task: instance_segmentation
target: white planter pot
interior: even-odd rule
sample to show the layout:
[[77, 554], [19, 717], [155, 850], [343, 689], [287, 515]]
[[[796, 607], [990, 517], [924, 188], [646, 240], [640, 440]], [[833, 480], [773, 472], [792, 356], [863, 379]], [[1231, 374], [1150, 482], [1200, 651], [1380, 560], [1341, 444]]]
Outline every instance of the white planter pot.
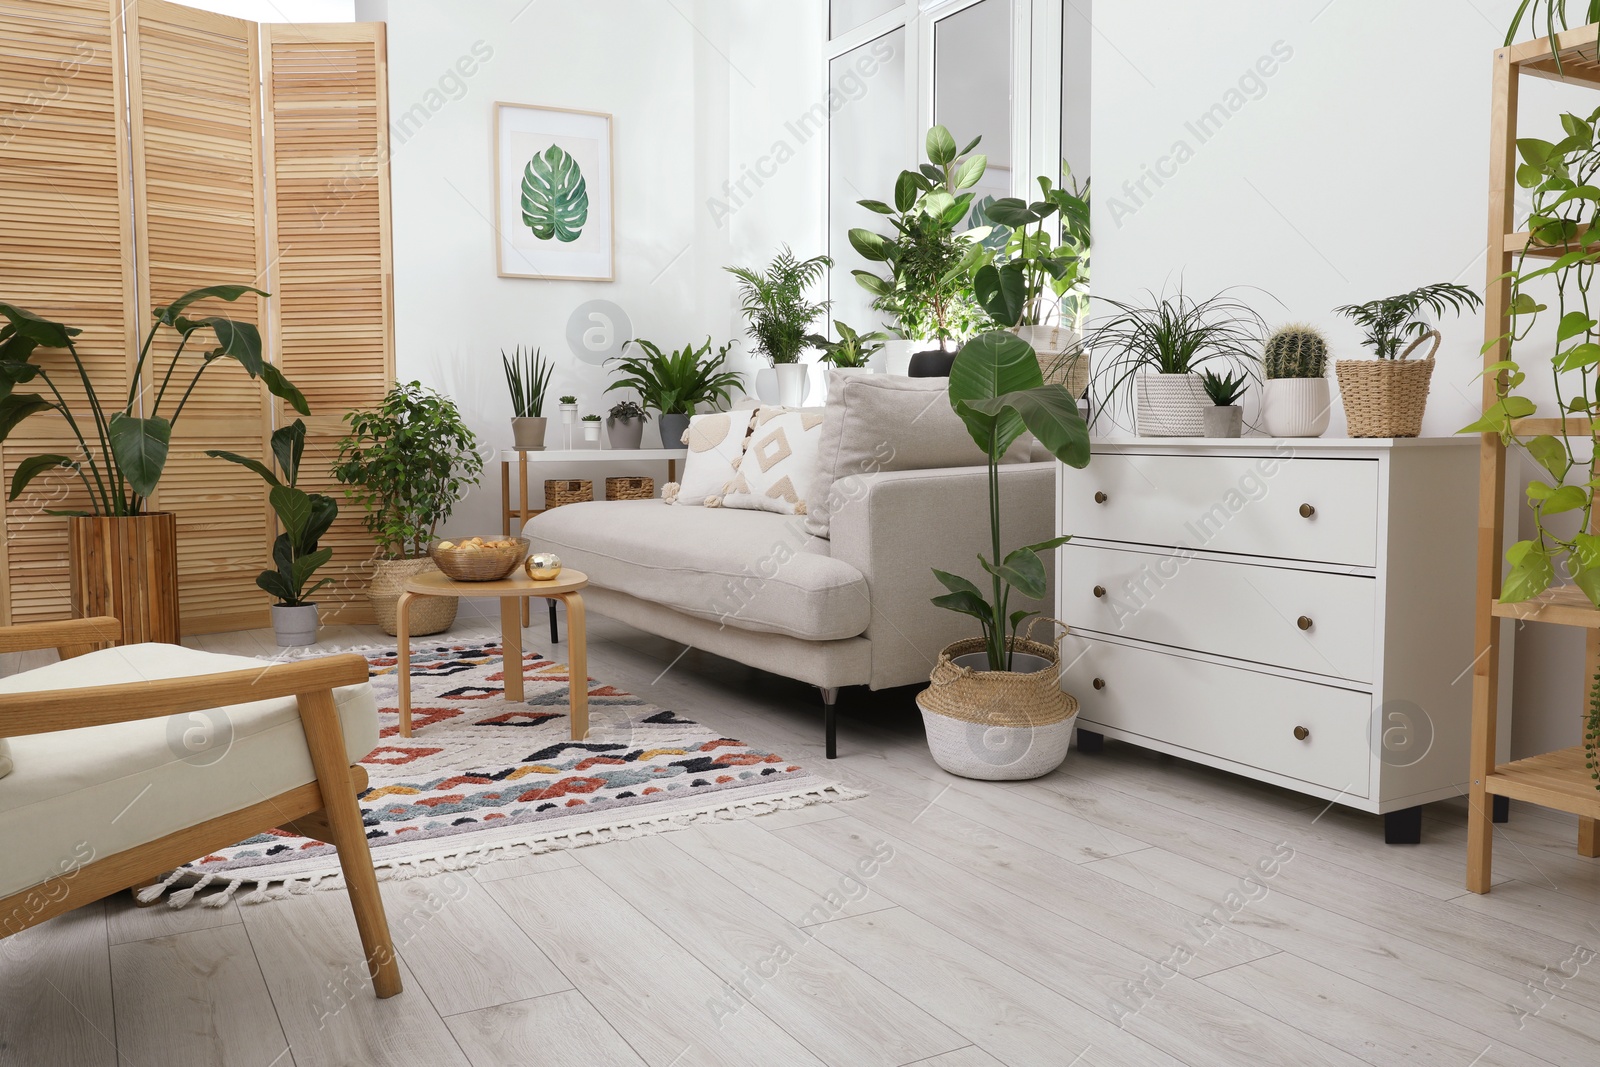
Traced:
[[601, 434], [601, 423], [594, 421], [587, 421], [582, 423], [584, 439], [588, 442], [599, 442]]
[[773, 369], [776, 377], [777, 391], [777, 402], [780, 406], [793, 408], [802, 406], [809, 390], [809, 367], [799, 363], [777, 364]]
[[273, 605], [270, 610], [277, 644], [281, 647], [294, 647], [315, 644], [319, 626], [318, 604], [306, 604], [298, 606]]
[[578, 406], [575, 404], [562, 404], [559, 408], [563, 424], [567, 425], [571, 425], [577, 421]]
[[1266, 433], [1273, 437], [1318, 437], [1328, 428], [1331, 411], [1331, 391], [1327, 377], [1269, 379], [1264, 382], [1262, 404], [1262, 418]]
[[1213, 405], [1204, 391], [1199, 374], [1165, 374], [1147, 373], [1135, 376], [1137, 433], [1141, 436], [1158, 437], [1199, 437], [1204, 435], [1203, 411]]
[[913, 352], [929, 347], [927, 342], [897, 338], [886, 341], [882, 350], [876, 358], [881, 359], [885, 374], [902, 376], [906, 375]]

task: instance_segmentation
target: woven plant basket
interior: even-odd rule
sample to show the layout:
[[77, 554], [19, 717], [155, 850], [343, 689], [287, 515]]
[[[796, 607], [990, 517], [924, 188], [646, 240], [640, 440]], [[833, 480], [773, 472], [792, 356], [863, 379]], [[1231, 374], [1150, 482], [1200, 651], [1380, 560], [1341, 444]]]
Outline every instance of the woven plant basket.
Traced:
[[605, 481], [606, 500], [649, 500], [655, 498], [655, 487], [653, 479], [648, 477], [608, 477]]
[[[1338, 360], [1336, 371], [1347, 422], [1347, 435], [1356, 438], [1407, 438], [1419, 436], [1434, 367], [1434, 355], [1441, 341], [1437, 330], [1416, 339], [1397, 359]], [[1433, 343], [1426, 358], [1414, 360], [1409, 358], [1411, 352], [1422, 343], [1431, 339]]]
[[568, 504], [593, 501], [593, 486], [590, 480], [546, 480], [545, 484], [545, 507], [547, 511]]
[[1015, 326], [1011, 331], [1034, 348], [1046, 384], [1062, 384], [1074, 398], [1082, 397], [1089, 387], [1089, 354], [1082, 349], [1078, 334], [1069, 328], [1047, 325]]
[[1023, 637], [1011, 640], [1011, 650], [1044, 658], [1049, 666], [1033, 672], [999, 672], [971, 669], [954, 663], [959, 656], [986, 651], [981, 637], [954, 643], [943, 650], [931, 675], [929, 687], [917, 695], [931, 752], [937, 764], [949, 772], [967, 778], [995, 781], [1035, 778], [1054, 771], [1066, 756], [1079, 703], [1060, 688], [1059, 642], [1066, 632], [1065, 624], [1054, 645], [1031, 640], [1035, 622], [1045, 621], [1035, 618]]
[[[384, 633], [393, 636], [397, 634], [396, 606], [406, 581], [422, 573], [439, 569], [430, 557], [411, 559], [377, 561], [375, 573], [367, 591], [375, 622]], [[458, 600], [453, 597], [417, 597], [411, 603], [409, 637], [438, 633], [451, 628], [457, 616]]]
[[1203, 410], [1213, 404], [1205, 393], [1200, 374], [1180, 374], [1143, 373], [1134, 377], [1136, 405], [1136, 423], [1138, 435], [1146, 437], [1204, 437]]

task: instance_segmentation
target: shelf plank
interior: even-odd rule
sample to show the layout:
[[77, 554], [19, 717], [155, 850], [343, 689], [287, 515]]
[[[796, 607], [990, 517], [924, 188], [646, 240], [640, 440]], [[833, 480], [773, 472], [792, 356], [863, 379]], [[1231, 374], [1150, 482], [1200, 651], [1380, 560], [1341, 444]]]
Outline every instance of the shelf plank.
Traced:
[[1540, 622], [1594, 629], [1600, 629], [1600, 611], [1595, 608], [1584, 593], [1575, 586], [1564, 585], [1554, 587], [1529, 600], [1515, 603], [1492, 602], [1491, 610], [1494, 616], [1532, 622]]
[[1591, 437], [1594, 431], [1592, 420], [1588, 417], [1572, 415], [1565, 418], [1543, 418], [1533, 417], [1512, 420], [1512, 430], [1516, 435], [1524, 437], [1528, 436], [1549, 435], [1559, 437]]
[[1489, 793], [1529, 802], [1590, 818], [1600, 818], [1600, 792], [1586, 767], [1583, 747], [1579, 745], [1501, 765], [1486, 778], [1485, 787]]
[[1514, 255], [1526, 252], [1530, 258], [1543, 259], [1555, 259], [1571, 251], [1578, 251], [1582, 249], [1582, 238], [1587, 234], [1589, 227], [1585, 224], [1580, 224], [1574, 240], [1560, 244], [1544, 245], [1533, 244], [1531, 232], [1519, 231], [1506, 234], [1504, 238], [1503, 251]]

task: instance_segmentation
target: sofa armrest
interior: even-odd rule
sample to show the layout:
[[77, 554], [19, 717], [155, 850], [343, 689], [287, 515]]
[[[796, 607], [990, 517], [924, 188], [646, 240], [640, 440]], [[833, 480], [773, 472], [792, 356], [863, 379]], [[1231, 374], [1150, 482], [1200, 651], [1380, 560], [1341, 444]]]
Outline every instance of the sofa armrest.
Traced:
[[[931, 572], [934, 567], [965, 576], [987, 589], [988, 582], [976, 555], [991, 555], [987, 467], [976, 466], [863, 474], [841, 479], [833, 489], [840, 502], [831, 516], [831, 556], [856, 568], [866, 577], [871, 601], [871, 621], [865, 635], [872, 643], [872, 689], [909, 684], [926, 680], [941, 650], [953, 641], [982, 635], [975, 619], [933, 606], [929, 600], [945, 591]], [[1054, 536], [1056, 470], [1053, 462], [1001, 465], [1000, 484], [1002, 553]], [[1054, 552], [1045, 557], [1051, 588], [1042, 604], [1014, 596], [1013, 608], [1053, 611]]]

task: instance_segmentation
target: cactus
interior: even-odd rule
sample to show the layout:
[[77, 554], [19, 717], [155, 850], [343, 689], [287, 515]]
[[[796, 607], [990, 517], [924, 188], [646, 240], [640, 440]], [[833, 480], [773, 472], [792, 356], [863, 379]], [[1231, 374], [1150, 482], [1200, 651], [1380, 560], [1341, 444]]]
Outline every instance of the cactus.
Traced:
[[1325, 376], [1327, 359], [1327, 342], [1320, 332], [1310, 325], [1292, 324], [1281, 327], [1266, 342], [1262, 361], [1264, 374], [1267, 379], [1288, 378], [1317, 378]]

